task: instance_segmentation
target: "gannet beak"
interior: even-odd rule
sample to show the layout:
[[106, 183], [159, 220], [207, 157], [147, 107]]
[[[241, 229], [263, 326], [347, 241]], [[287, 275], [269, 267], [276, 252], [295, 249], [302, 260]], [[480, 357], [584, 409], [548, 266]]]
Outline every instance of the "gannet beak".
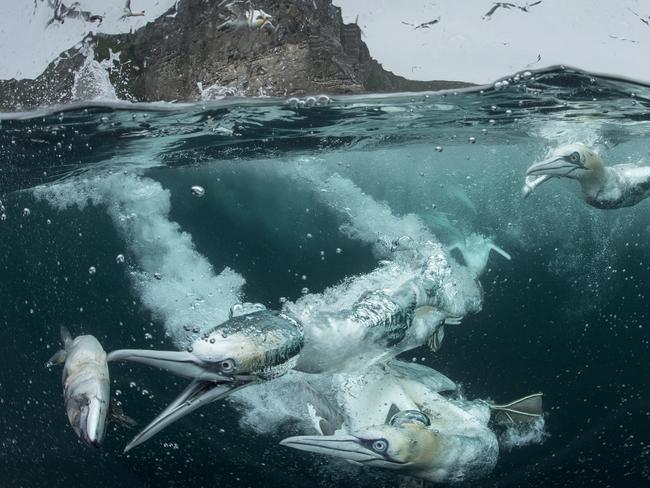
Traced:
[[193, 379], [192, 383], [162, 412], [133, 439], [125, 448], [125, 452], [144, 442], [169, 425], [203, 405], [219, 400], [235, 391], [258, 381], [257, 376], [253, 375], [225, 374], [214, 371], [214, 365], [201, 360], [189, 352], [179, 351], [133, 350], [125, 349], [111, 352], [108, 356], [108, 361], [132, 361], [167, 370], [174, 374]]
[[196, 380], [191, 383], [176, 399], [135, 437], [131, 441], [124, 449], [125, 453], [137, 446], [143, 443], [174, 422], [200, 407], [223, 398], [230, 394], [255, 382], [255, 378], [251, 377], [246, 379], [237, 378], [229, 381], [219, 382]]
[[384, 457], [363, 445], [363, 441], [359, 438], [351, 435], [332, 435], [330, 436], [297, 436], [286, 438], [280, 442], [281, 445], [304, 451], [336, 457], [342, 458], [360, 463], [367, 463], [373, 461], [384, 461]]
[[166, 370], [176, 375], [193, 379], [220, 381], [229, 379], [218, 373], [211, 371], [210, 364], [205, 362], [188, 352], [184, 351], [163, 351], [149, 350], [123, 349], [110, 352], [107, 357], [107, 362], [124, 361], [136, 362]]
[[[551, 176], [564, 177], [568, 176], [573, 172], [583, 167], [579, 164], [576, 164], [569, 162], [563, 157], [557, 156], [553, 156], [553, 157], [534, 164], [527, 169], [526, 176], [528, 177]], [[537, 186], [544, 182], [542, 181], [536, 185]]]

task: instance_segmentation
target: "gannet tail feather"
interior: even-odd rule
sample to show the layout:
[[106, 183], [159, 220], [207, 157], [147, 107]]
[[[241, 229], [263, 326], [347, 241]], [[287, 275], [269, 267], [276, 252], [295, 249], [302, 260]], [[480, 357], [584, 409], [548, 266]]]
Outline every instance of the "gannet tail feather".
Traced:
[[493, 420], [499, 423], [523, 423], [528, 422], [543, 415], [542, 404], [543, 393], [535, 393], [503, 405], [490, 405]]

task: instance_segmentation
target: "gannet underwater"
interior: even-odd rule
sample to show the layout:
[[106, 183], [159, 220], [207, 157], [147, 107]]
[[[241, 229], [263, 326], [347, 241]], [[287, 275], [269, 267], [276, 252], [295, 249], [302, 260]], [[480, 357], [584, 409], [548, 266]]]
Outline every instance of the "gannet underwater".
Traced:
[[[0, 383], [0, 486], [250, 487], [394, 487], [444, 485], [481, 487], [650, 486], [649, 302], [650, 268], [650, 202], [645, 178], [650, 164], [650, 87], [563, 67], [515, 74], [502, 84], [453, 91], [299, 98], [230, 98], [193, 104], [104, 102], [72, 104], [41, 111], [0, 114], [0, 323], [2, 327]], [[273, 28], [267, 13], [256, 11], [260, 31]], [[64, 363], [64, 396], [56, 363]], [[234, 29], [242, 22], [234, 14], [227, 27]]]

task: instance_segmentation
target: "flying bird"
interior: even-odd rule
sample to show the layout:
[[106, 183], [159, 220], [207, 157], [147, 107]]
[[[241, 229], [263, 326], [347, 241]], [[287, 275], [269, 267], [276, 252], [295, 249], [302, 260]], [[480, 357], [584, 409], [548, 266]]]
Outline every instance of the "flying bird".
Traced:
[[47, 23], [48, 26], [55, 22], [64, 23], [66, 18], [82, 19], [87, 22], [98, 22], [98, 26], [103, 20], [103, 16], [94, 14], [88, 11], [81, 10], [81, 6], [79, 2], [75, 2], [69, 6], [69, 7], [62, 3], [62, 0], [54, 0], [48, 2], [54, 11], [53, 17]]
[[529, 8], [538, 5], [542, 3], [542, 0], [537, 1], [529, 4], [528, 3], [522, 6], [513, 3], [503, 2], [496, 2], [492, 7], [483, 17], [484, 20], [489, 20], [494, 13], [500, 8], [511, 9], [513, 8], [518, 9], [524, 12], [529, 12]]
[[423, 28], [427, 28], [427, 29], [436, 24], [440, 21], [440, 17], [437, 17], [439, 18], [430, 21], [421, 23], [419, 24], [415, 24], [403, 21], [401, 21], [402, 24], [410, 26], [414, 28], [414, 30], [420, 29]]
[[123, 20], [129, 17], [136, 17], [143, 16], [145, 15], [145, 11], [139, 11], [133, 12], [131, 8], [131, 0], [126, 0], [126, 3], [123, 11], [124, 13], [119, 19], [119, 20]]

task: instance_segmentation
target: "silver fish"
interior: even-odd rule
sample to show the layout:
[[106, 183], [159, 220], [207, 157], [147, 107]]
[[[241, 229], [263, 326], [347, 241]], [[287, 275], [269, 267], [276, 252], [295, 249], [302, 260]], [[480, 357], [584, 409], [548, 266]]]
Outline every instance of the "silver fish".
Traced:
[[100, 448], [104, 440], [110, 395], [109, 375], [106, 353], [95, 337], [90, 335], [82, 335], [73, 339], [67, 329], [62, 326], [60, 335], [65, 349], [60, 350], [48, 361], [47, 366], [64, 363], [63, 372], [63, 389], [65, 406], [68, 419], [73, 429], [80, 439], [89, 447]]

